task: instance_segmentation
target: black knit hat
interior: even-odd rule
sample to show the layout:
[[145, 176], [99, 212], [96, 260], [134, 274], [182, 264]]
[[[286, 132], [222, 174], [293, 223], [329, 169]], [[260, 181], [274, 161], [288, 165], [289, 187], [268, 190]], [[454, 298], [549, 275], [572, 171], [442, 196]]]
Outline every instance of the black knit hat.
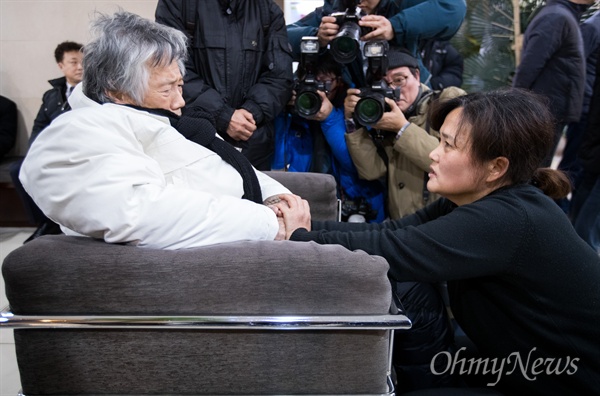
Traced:
[[407, 50], [403, 48], [397, 47], [390, 47], [387, 54], [388, 60], [388, 68], [389, 70], [404, 66], [412, 68], [418, 68], [418, 62], [416, 58]]

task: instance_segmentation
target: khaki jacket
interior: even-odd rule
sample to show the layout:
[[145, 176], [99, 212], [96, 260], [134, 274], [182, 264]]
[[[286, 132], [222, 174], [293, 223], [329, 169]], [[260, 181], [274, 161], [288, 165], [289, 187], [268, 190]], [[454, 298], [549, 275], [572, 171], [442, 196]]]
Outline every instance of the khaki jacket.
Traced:
[[[426, 180], [430, 164], [429, 153], [436, 148], [439, 142], [439, 133], [427, 127], [426, 123], [427, 113], [433, 96], [429, 96], [418, 105], [417, 114], [407, 119], [411, 123], [400, 138], [395, 141], [395, 134], [389, 133], [384, 135], [383, 145], [389, 159], [389, 172], [384, 161], [378, 153], [370, 134], [365, 128], [361, 128], [354, 132], [345, 134], [349, 151], [361, 178], [368, 180], [375, 180], [387, 176], [388, 188], [388, 207], [390, 219], [397, 219], [412, 213], [440, 197], [426, 191]], [[466, 94], [462, 89], [455, 87], [449, 87], [439, 92], [439, 100], [449, 99]], [[422, 84], [423, 92], [429, 91], [428, 87]]]

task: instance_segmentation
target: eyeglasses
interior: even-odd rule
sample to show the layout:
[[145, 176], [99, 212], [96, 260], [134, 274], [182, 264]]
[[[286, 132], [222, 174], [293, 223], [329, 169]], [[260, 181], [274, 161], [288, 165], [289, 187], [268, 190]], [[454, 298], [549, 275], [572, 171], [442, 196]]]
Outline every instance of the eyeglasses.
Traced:
[[316, 81], [324, 83], [326, 85], [331, 85], [335, 80], [336, 82], [337, 78], [325, 78], [323, 79], [317, 78]]
[[396, 88], [403, 88], [407, 83], [409, 76], [406, 76], [398, 74], [392, 77], [391, 81], [387, 79], [386, 80], [386, 81], [391, 87]]

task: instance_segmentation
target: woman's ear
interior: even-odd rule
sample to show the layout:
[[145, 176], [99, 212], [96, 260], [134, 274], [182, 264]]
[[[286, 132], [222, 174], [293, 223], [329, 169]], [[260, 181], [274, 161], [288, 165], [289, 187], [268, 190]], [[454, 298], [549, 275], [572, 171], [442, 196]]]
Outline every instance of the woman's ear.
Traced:
[[508, 158], [502, 156], [494, 159], [489, 162], [487, 167], [488, 173], [486, 180], [488, 182], [495, 182], [503, 178], [507, 171], [509, 166], [509, 162]]

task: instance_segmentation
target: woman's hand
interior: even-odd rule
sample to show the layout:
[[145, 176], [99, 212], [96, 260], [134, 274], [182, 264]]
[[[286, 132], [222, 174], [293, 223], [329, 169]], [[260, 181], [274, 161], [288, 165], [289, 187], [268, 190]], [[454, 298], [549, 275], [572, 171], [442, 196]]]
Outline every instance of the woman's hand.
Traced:
[[311, 223], [310, 208], [307, 201], [296, 195], [291, 195], [287, 194], [285, 195], [280, 195], [281, 202], [275, 204], [279, 209], [283, 216], [285, 227], [285, 232], [286, 234], [285, 239], [289, 239], [294, 231], [299, 228], [304, 228], [310, 231], [311, 229]]

